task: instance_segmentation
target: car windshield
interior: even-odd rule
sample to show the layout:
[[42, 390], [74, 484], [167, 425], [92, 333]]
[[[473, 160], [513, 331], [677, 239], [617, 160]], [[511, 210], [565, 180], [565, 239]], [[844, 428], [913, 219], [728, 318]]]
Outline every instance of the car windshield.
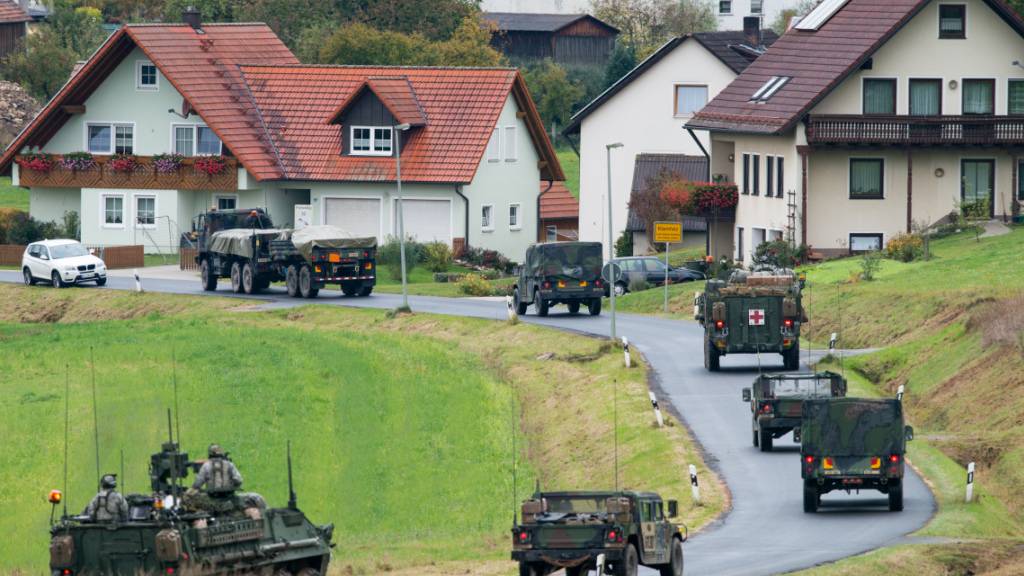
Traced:
[[76, 243], [71, 243], [69, 244], [64, 244], [54, 245], [49, 248], [52, 259], [59, 259], [75, 257], [88, 255], [89, 251], [82, 244]]
[[584, 513], [595, 514], [602, 514], [606, 512], [606, 497], [586, 496], [546, 496], [549, 513], [578, 514]]
[[770, 380], [770, 389], [773, 396], [777, 398], [795, 397], [802, 398], [828, 398], [832, 396], [832, 389], [831, 380], [827, 378], [779, 378]]

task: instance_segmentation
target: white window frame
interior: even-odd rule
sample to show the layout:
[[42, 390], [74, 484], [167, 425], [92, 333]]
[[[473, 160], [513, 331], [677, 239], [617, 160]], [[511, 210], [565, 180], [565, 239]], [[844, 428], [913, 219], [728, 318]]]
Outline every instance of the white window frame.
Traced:
[[504, 126], [502, 141], [504, 161], [512, 163], [518, 161], [517, 148], [518, 141], [517, 134], [517, 126]]
[[[763, 0], [750, 0], [750, 15], [764, 15], [764, 7]], [[754, 10], [755, 2], [760, 3], [759, 9], [756, 11]]]
[[210, 156], [223, 155], [223, 142], [217, 134], [219, 145], [217, 154], [198, 154], [198, 131], [200, 127], [213, 130], [205, 123], [171, 123], [170, 128], [170, 152], [176, 153], [176, 132], [177, 128], [182, 128], [191, 129], [192, 133], [192, 149], [190, 154], [182, 154], [187, 157]]
[[[115, 154], [117, 137], [116, 132], [116, 127], [130, 127], [132, 130], [132, 154], [137, 154], [135, 134], [137, 133], [135, 122], [96, 121], [90, 121], [85, 123], [83, 138], [83, 149], [91, 154], [110, 155]], [[110, 145], [108, 149], [104, 151], [90, 149], [89, 144], [89, 129], [93, 126], [106, 126], [110, 128]]]
[[492, 134], [487, 146], [487, 162], [496, 163], [501, 161], [501, 127], [496, 127], [492, 130]]
[[710, 87], [706, 84], [681, 82], [673, 84], [673, 116], [677, 118], [688, 118], [693, 116], [698, 111], [690, 112], [679, 112], [680, 94], [680, 88], [703, 88], [705, 91], [705, 98], [703, 107], [707, 105], [710, 97]]
[[[159, 91], [160, 83], [160, 74], [159, 69], [152, 61], [141, 59], [136, 61], [135, 70], [135, 90], [141, 92], [154, 92]], [[155, 70], [155, 83], [152, 85], [142, 85], [142, 68], [145, 66], [153, 66]]]
[[215, 194], [213, 197], [213, 201], [218, 210], [220, 210], [219, 203], [221, 199], [230, 199], [234, 200], [235, 204], [234, 210], [238, 208], [239, 194]]
[[[494, 204], [483, 204], [481, 207], [481, 230], [484, 232], [494, 232]], [[484, 221], [484, 210], [488, 211], [487, 215], [488, 221]]]
[[[99, 223], [101, 228], [108, 229], [126, 229], [125, 220], [127, 209], [125, 205], [126, 197], [126, 193], [109, 192], [105, 192], [100, 195], [99, 212]], [[121, 201], [121, 224], [106, 222], [106, 202], [107, 198], [119, 198]]]
[[[389, 126], [382, 126], [354, 125], [349, 127], [349, 154], [355, 156], [382, 156], [380, 157], [392, 156], [394, 152], [394, 140], [395, 136], [393, 127]], [[384, 129], [391, 132], [391, 145], [387, 151], [378, 151], [374, 150], [376, 140], [375, 131], [379, 129]], [[354, 131], [357, 129], [365, 129], [369, 130], [369, 150], [355, 150], [353, 146], [354, 140]]]
[[[522, 203], [509, 203], [509, 230], [520, 230], [523, 228], [522, 223]], [[515, 209], [515, 224], [512, 223], [513, 209]]]
[[732, 5], [735, 0], [726, 0], [729, 4], [729, 11], [725, 12], [721, 11], [721, 0], [719, 0], [718, 9], [717, 11], [718, 15], [733, 15]]
[[[133, 224], [136, 229], [155, 229], [158, 210], [158, 204], [157, 195], [152, 193], [138, 193], [132, 195], [132, 202], [133, 216], [132, 220]], [[138, 200], [144, 198], [148, 198], [153, 200], [153, 224], [145, 224], [139, 223], [139, 219]]]

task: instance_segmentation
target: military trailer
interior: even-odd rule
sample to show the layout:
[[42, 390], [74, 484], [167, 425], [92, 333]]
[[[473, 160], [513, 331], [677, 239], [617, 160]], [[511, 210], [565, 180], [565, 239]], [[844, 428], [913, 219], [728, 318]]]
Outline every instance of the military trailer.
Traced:
[[551, 306], [565, 304], [572, 315], [578, 314], [582, 305], [586, 305], [591, 316], [597, 316], [601, 312], [604, 284], [601, 275], [603, 259], [601, 242], [555, 242], [532, 245], [527, 251], [523, 263], [519, 268], [517, 282], [514, 288], [513, 297], [518, 314], [524, 315], [531, 303], [539, 316], [546, 316]]
[[801, 299], [802, 281], [790, 269], [767, 272], [754, 272], [734, 271], [727, 280], [708, 280], [704, 292], [695, 297], [694, 315], [705, 331], [703, 348], [705, 369], [719, 371], [721, 357], [730, 354], [754, 354], [777, 353], [783, 356], [785, 370], [799, 369], [799, 340], [801, 324], [806, 321]]
[[888, 506], [891, 511], [901, 511], [903, 507], [904, 458], [906, 441], [913, 439], [913, 428], [905, 426], [901, 401], [894, 399], [835, 398], [808, 400], [803, 403], [801, 450], [801, 471], [804, 489], [803, 498], [804, 512], [811, 513], [817, 511], [823, 494], [837, 490], [877, 490], [888, 495]]
[[743, 401], [749, 403], [752, 416], [752, 439], [754, 447], [760, 447], [761, 451], [771, 451], [774, 439], [779, 438], [792, 431], [796, 442], [800, 442], [803, 404], [806, 400], [842, 397], [846, 395], [847, 383], [841, 375], [828, 371], [818, 373], [780, 374], [764, 374], [755, 379], [751, 388], [744, 388], [742, 392]]
[[520, 576], [544, 576], [563, 568], [568, 576], [583, 576], [590, 570], [596, 570], [598, 557], [604, 555], [605, 573], [619, 576], [636, 576], [639, 565], [655, 568], [664, 576], [681, 576], [683, 572], [683, 542], [688, 538], [685, 527], [669, 521], [677, 516], [678, 502], [670, 499], [666, 504], [657, 493], [622, 491], [598, 492], [538, 492], [522, 504], [521, 521], [512, 528], [513, 549], [512, 559], [519, 562]]
[[[52, 576], [102, 575], [111, 576], [167, 575], [200, 576], [247, 574], [272, 574], [276, 576], [318, 576], [326, 574], [331, 555], [333, 525], [318, 526], [311, 523], [297, 506], [292, 491], [286, 508], [269, 508], [257, 494], [239, 495], [240, 510], [222, 514], [190, 511], [182, 504], [180, 483], [195, 466], [175, 443], [165, 443], [162, 452], [152, 455], [150, 475], [153, 493], [128, 495], [129, 515], [125, 521], [93, 521], [87, 516], [64, 516], [51, 526], [50, 567]], [[57, 491], [50, 494], [55, 506], [61, 499]]]

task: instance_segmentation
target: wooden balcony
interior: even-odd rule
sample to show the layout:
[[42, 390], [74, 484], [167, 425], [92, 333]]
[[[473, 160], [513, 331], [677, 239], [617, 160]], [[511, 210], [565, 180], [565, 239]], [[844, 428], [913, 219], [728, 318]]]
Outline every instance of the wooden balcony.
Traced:
[[[137, 189], [193, 190], [202, 191], [232, 191], [238, 188], [237, 159], [225, 157], [226, 165], [223, 171], [212, 176], [197, 170], [194, 166], [195, 158], [185, 158], [179, 170], [169, 173], [159, 173], [154, 166], [152, 157], [138, 157], [139, 165], [136, 170], [129, 172], [114, 171], [109, 166], [110, 156], [95, 155], [96, 166], [87, 170], [70, 170], [63, 168], [57, 163], [47, 172], [39, 172], [24, 168], [19, 168], [20, 185], [27, 187]], [[16, 162], [22, 157], [16, 156]]]
[[806, 122], [806, 135], [809, 146], [899, 146], [903, 147], [968, 146], [1024, 146], [1024, 117], [994, 116], [883, 116], [858, 115], [811, 115]]

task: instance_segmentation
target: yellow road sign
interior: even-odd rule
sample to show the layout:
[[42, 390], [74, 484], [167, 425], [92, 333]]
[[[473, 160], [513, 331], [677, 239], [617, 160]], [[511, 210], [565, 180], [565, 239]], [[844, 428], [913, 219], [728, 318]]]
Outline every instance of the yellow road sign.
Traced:
[[682, 241], [682, 222], [654, 222], [654, 236], [653, 241], [657, 243], [678, 243]]

